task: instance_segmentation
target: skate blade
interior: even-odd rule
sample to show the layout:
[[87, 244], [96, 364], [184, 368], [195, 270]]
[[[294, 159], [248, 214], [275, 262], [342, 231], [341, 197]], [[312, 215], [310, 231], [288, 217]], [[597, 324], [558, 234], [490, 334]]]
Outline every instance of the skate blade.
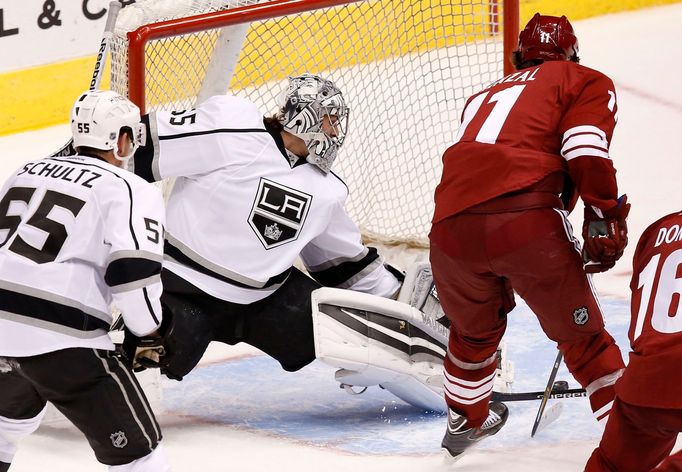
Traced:
[[[449, 451], [445, 448], [441, 448], [440, 453], [441, 451], [442, 460], [443, 464], [447, 466], [456, 464], [464, 455], [466, 451], [456, 456], [452, 456]], [[469, 447], [467, 451], [470, 449]]]

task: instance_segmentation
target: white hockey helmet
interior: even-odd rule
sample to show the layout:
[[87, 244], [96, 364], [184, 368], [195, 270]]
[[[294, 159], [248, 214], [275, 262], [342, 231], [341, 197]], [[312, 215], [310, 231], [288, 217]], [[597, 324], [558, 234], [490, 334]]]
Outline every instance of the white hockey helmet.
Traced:
[[[113, 150], [115, 157], [123, 162], [131, 156], [137, 147], [144, 143], [144, 127], [140, 122], [140, 111], [138, 107], [126, 98], [113, 91], [98, 90], [84, 92], [75, 102], [71, 112], [71, 126], [73, 138], [73, 145], [76, 150], [80, 147], [86, 147], [106, 151]], [[129, 129], [132, 134], [132, 141], [131, 152], [127, 155], [123, 156], [119, 154], [118, 139], [121, 132]]]
[[289, 78], [289, 84], [280, 99], [281, 109], [280, 119], [285, 129], [304, 140], [309, 152], [306, 160], [310, 163], [317, 166], [325, 173], [329, 172], [338, 152], [344, 141], [348, 128], [348, 120], [349, 110], [340, 91], [333, 82], [307, 73], [300, 76]]

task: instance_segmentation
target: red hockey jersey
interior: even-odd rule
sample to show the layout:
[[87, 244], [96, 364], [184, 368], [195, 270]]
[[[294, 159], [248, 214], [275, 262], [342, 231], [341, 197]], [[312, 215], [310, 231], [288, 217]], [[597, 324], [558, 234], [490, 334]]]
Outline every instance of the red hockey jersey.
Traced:
[[526, 188], [554, 172], [568, 173], [585, 203], [605, 210], [616, 205], [617, 191], [614, 168], [609, 155], [609, 145], [616, 122], [617, 107], [614, 83], [607, 77], [598, 71], [568, 61], [551, 61], [537, 66], [519, 71], [502, 78], [468, 100], [462, 115], [462, 120], [455, 142], [444, 154], [442, 179], [435, 192], [436, 208], [433, 223], [437, 222], [477, 204], [506, 193]]
[[633, 275], [630, 286], [632, 291], [631, 312], [631, 324], [629, 334], [632, 350], [628, 367], [616, 386], [619, 397], [631, 404], [650, 407], [682, 409], [682, 217], [682, 213], [673, 213], [662, 218], [647, 228], [640, 238], [633, 260]]

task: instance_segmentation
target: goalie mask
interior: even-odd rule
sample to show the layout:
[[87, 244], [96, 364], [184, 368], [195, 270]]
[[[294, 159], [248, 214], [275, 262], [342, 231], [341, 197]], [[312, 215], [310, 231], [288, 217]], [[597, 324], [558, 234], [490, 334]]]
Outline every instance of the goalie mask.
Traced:
[[[124, 161], [131, 157], [138, 146], [144, 143], [144, 127], [140, 122], [140, 111], [138, 107], [126, 98], [113, 91], [94, 90], [83, 93], [76, 101], [71, 112], [71, 127], [73, 138], [73, 145], [76, 150], [80, 147], [86, 147], [106, 151], [113, 151], [115, 156], [119, 160]], [[121, 133], [128, 131], [132, 134], [132, 142], [130, 152], [126, 155], [121, 155], [118, 146], [118, 140]]]
[[348, 125], [348, 110], [340, 90], [331, 81], [309, 74], [304, 74], [297, 77], [292, 77], [280, 100], [282, 104], [280, 120], [286, 130], [299, 137], [305, 142], [309, 152], [306, 160], [320, 168], [324, 173], [328, 173], [346, 136]]

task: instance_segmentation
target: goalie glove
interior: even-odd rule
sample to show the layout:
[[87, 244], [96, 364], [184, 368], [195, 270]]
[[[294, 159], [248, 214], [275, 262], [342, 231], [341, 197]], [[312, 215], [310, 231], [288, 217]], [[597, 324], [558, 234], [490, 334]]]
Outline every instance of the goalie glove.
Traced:
[[583, 227], [583, 234], [584, 244], [582, 253], [585, 271], [589, 273], [595, 273], [607, 271], [613, 267], [618, 259], [622, 256], [628, 241], [628, 231], [626, 221], [631, 206], [627, 201], [627, 195], [623, 195], [618, 200], [617, 206], [605, 211], [596, 211], [591, 207], [586, 206]]

